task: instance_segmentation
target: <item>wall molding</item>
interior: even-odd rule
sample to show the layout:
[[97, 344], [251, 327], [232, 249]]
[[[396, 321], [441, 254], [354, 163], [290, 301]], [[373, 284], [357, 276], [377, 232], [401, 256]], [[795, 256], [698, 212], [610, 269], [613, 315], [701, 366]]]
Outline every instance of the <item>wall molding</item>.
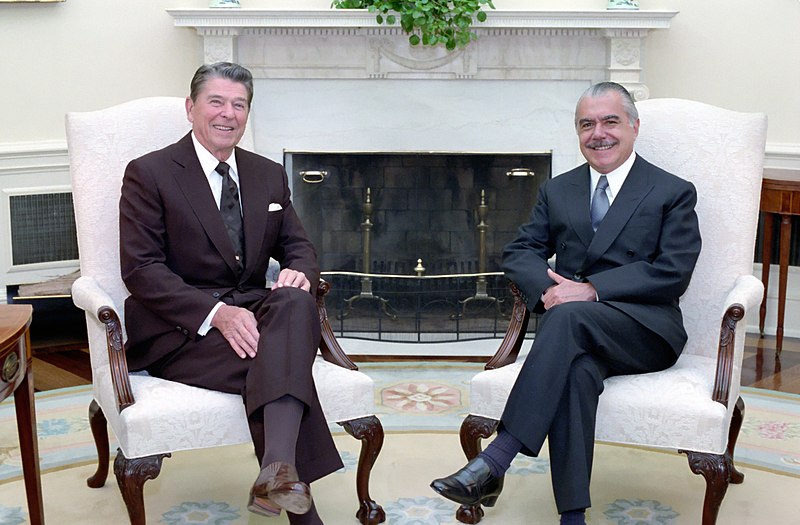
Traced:
[[28, 142], [0, 143], [0, 176], [29, 173], [36, 173], [54, 170], [68, 170], [69, 164], [67, 146], [65, 141], [46, 141]]
[[[9, 173], [21, 173], [25, 172], [34, 173], [44, 168], [52, 169], [57, 168], [68, 169], [69, 163], [66, 141], [47, 141], [0, 143], [0, 176]], [[767, 142], [765, 150], [765, 167], [800, 170], [800, 143], [783, 143]]]
[[765, 167], [787, 169], [800, 170], [800, 143], [767, 143], [765, 155]]

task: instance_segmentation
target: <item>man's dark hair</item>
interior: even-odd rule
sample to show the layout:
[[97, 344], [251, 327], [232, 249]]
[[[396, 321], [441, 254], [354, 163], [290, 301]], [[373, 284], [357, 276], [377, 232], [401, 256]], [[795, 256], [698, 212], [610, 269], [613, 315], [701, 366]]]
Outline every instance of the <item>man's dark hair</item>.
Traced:
[[640, 118], [633, 98], [629, 91], [621, 85], [615, 82], [605, 81], [590, 86], [581, 96], [578, 101], [578, 106], [584, 98], [601, 96], [610, 92], [617, 92], [621, 97], [623, 106], [631, 126]]
[[251, 72], [243, 66], [228, 62], [218, 62], [211, 64], [206, 64], [200, 67], [195, 73], [191, 81], [190, 98], [194, 102], [207, 81], [214, 78], [223, 78], [235, 82], [243, 84], [247, 91], [248, 99], [248, 106], [250, 106], [253, 98], [253, 82]]

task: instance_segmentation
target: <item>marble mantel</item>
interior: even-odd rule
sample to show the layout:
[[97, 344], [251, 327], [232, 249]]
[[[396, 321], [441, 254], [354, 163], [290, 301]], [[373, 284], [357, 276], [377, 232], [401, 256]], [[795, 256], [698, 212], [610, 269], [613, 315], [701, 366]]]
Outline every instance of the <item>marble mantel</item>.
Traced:
[[624, 84], [639, 101], [649, 97], [644, 75], [646, 37], [651, 30], [668, 28], [677, 11], [665, 10], [615, 11], [601, 10], [561, 11], [529, 10], [489, 10], [487, 22], [474, 25], [478, 39], [465, 49], [448, 53], [443, 48], [411, 47], [399, 26], [378, 25], [373, 14], [362, 10], [188, 9], [167, 9], [177, 27], [194, 28], [202, 38], [204, 62], [236, 61], [249, 67], [256, 78], [275, 79], [381, 79], [582, 80], [593, 82], [609, 79]]

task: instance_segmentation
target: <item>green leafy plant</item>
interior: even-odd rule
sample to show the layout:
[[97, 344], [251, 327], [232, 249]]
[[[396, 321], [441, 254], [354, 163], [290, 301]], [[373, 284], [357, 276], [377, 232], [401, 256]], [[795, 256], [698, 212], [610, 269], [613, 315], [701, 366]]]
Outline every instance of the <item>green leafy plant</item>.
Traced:
[[431, 46], [442, 44], [449, 50], [453, 50], [457, 47], [463, 48], [478, 36], [471, 30], [473, 19], [484, 22], [488, 16], [482, 7], [495, 8], [491, 0], [333, 0], [332, 7], [342, 9], [366, 9], [377, 14], [376, 19], [379, 24], [394, 25], [399, 14], [401, 28], [408, 34], [411, 46], [421, 44]]

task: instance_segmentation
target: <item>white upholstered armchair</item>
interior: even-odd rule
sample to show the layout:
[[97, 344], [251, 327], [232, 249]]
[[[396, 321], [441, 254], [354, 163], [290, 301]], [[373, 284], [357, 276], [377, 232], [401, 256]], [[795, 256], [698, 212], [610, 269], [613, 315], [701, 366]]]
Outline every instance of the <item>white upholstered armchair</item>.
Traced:
[[[151, 377], [144, 373], [128, 374], [123, 346], [125, 338], [122, 305], [128, 293], [120, 277], [118, 207], [124, 168], [130, 160], [176, 141], [190, 130], [182, 98], [159, 97], [140, 99], [100, 111], [67, 114], [66, 123], [71, 175], [80, 257], [81, 276], [72, 287], [73, 301], [86, 313], [93, 380], [93, 400], [90, 407], [90, 422], [99, 455], [98, 470], [88, 481], [90, 487], [102, 487], [108, 475], [109, 455], [108, 424], [119, 442], [114, 470], [132, 525], [145, 524], [143, 488], [145, 482], [158, 476], [163, 458], [177, 451], [252, 442], [241, 396], [211, 391]], [[362, 441], [356, 483], [359, 506], [357, 517], [362, 524], [375, 524], [385, 520], [383, 509], [369, 496], [369, 474], [383, 443], [383, 428], [374, 414], [374, 383], [354, 365], [341, 349], [329, 326], [323, 300], [330, 285], [322, 282], [317, 300], [322, 326], [321, 354], [314, 364], [313, 373], [321, 404], [327, 420], [342, 425], [349, 434]], [[241, 145], [252, 150], [252, 135], [248, 131]]]
[[[739, 113], [691, 101], [674, 99], [655, 99], [637, 103], [641, 124], [635, 150], [647, 160], [695, 184], [698, 195], [697, 210], [703, 245], [691, 283], [680, 302], [689, 341], [675, 366], [659, 373], [608, 378], [599, 401], [596, 430], [597, 441], [676, 450], [687, 454], [691, 471], [704, 476], [706, 483], [702, 525], [713, 525], [729, 483], [741, 483], [744, 476], [733, 467], [733, 452], [743, 417], [744, 404], [739, 395], [745, 336], [744, 315], [759, 305], [763, 291], [762, 283], [752, 275], [766, 132], [765, 115]], [[509, 330], [497, 353], [471, 381], [470, 413], [461, 426], [461, 444], [469, 460], [480, 452], [480, 439], [492, 436], [523, 361], [518, 358], [529, 315], [517, 294]], [[464, 523], [478, 523], [484, 514], [480, 507], [461, 506], [456, 517]]]

